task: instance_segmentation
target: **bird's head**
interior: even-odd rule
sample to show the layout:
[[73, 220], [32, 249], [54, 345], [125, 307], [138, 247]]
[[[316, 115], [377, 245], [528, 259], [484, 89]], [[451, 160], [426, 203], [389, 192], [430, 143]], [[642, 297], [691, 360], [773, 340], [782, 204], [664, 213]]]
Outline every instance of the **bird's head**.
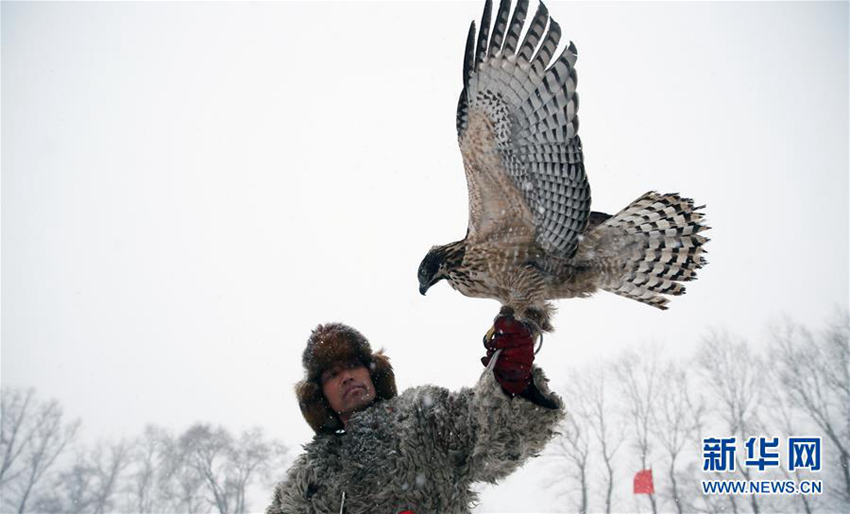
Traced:
[[418, 270], [419, 290], [422, 295], [425, 295], [428, 289], [439, 281], [449, 277], [449, 271], [462, 262], [464, 251], [464, 247], [461, 242], [455, 242], [448, 245], [432, 247], [421, 262]]

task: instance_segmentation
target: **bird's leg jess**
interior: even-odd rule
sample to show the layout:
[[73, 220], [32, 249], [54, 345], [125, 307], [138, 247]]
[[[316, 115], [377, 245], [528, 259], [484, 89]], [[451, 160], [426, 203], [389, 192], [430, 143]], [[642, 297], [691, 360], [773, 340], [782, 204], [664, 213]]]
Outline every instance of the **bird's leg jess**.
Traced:
[[543, 335], [545, 331], [551, 331], [552, 328], [548, 321], [548, 315], [541, 311], [533, 308], [529, 308], [525, 310], [520, 318], [529, 328], [536, 342], [535, 356], [542, 348], [543, 340]]
[[549, 321], [550, 316], [549, 315], [545, 308], [527, 307], [521, 314], [520, 319], [533, 327], [534, 331], [540, 333], [554, 330]]

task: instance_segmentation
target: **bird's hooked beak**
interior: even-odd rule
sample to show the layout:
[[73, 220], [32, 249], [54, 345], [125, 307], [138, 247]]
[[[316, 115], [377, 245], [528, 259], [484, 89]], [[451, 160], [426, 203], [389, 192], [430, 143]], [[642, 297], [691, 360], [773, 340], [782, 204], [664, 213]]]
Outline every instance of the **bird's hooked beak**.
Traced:
[[427, 291], [435, 284], [440, 281], [444, 279], [444, 277], [438, 277], [440, 278], [435, 278], [430, 281], [429, 283], [425, 284], [420, 284], [419, 291], [421, 295], [425, 296]]

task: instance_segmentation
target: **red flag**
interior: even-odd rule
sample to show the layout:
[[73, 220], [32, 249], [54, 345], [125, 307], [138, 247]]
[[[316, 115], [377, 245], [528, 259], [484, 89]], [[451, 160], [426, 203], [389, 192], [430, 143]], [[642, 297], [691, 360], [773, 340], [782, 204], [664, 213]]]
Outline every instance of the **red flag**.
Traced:
[[654, 487], [652, 473], [652, 469], [645, 469], [637, 472], [634, 478], [634, 494], [654, 494]]

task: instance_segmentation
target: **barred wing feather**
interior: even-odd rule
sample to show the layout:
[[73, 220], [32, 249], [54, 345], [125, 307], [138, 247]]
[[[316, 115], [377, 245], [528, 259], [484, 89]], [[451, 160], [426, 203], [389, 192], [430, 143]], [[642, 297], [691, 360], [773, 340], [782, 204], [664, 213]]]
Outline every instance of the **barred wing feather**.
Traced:
[[559, 25], [549, 17], [546, 7], [540, 2], [521, 41], [520, 36], [526, 20], [528, 0], [519, 0], [511, 15], [511, 0], [501, 0], [490, 35], [492, 1], [487, 0], [477, 36], [474, 21], [469, 31], [464, 58], [463, 87], [457, 108], [457, 129], [469, 186], [470, 212], [468, 239], [474, 240], [507, 238], [535, 240], [550, 256], [572, 258], [578, 244], [578, 236], [585, 230], [590, 212], [590, 190], [584, 169], [578, 128], [575, 62], [576, 50], [572, 43], [555, 57], [561, 34]]

